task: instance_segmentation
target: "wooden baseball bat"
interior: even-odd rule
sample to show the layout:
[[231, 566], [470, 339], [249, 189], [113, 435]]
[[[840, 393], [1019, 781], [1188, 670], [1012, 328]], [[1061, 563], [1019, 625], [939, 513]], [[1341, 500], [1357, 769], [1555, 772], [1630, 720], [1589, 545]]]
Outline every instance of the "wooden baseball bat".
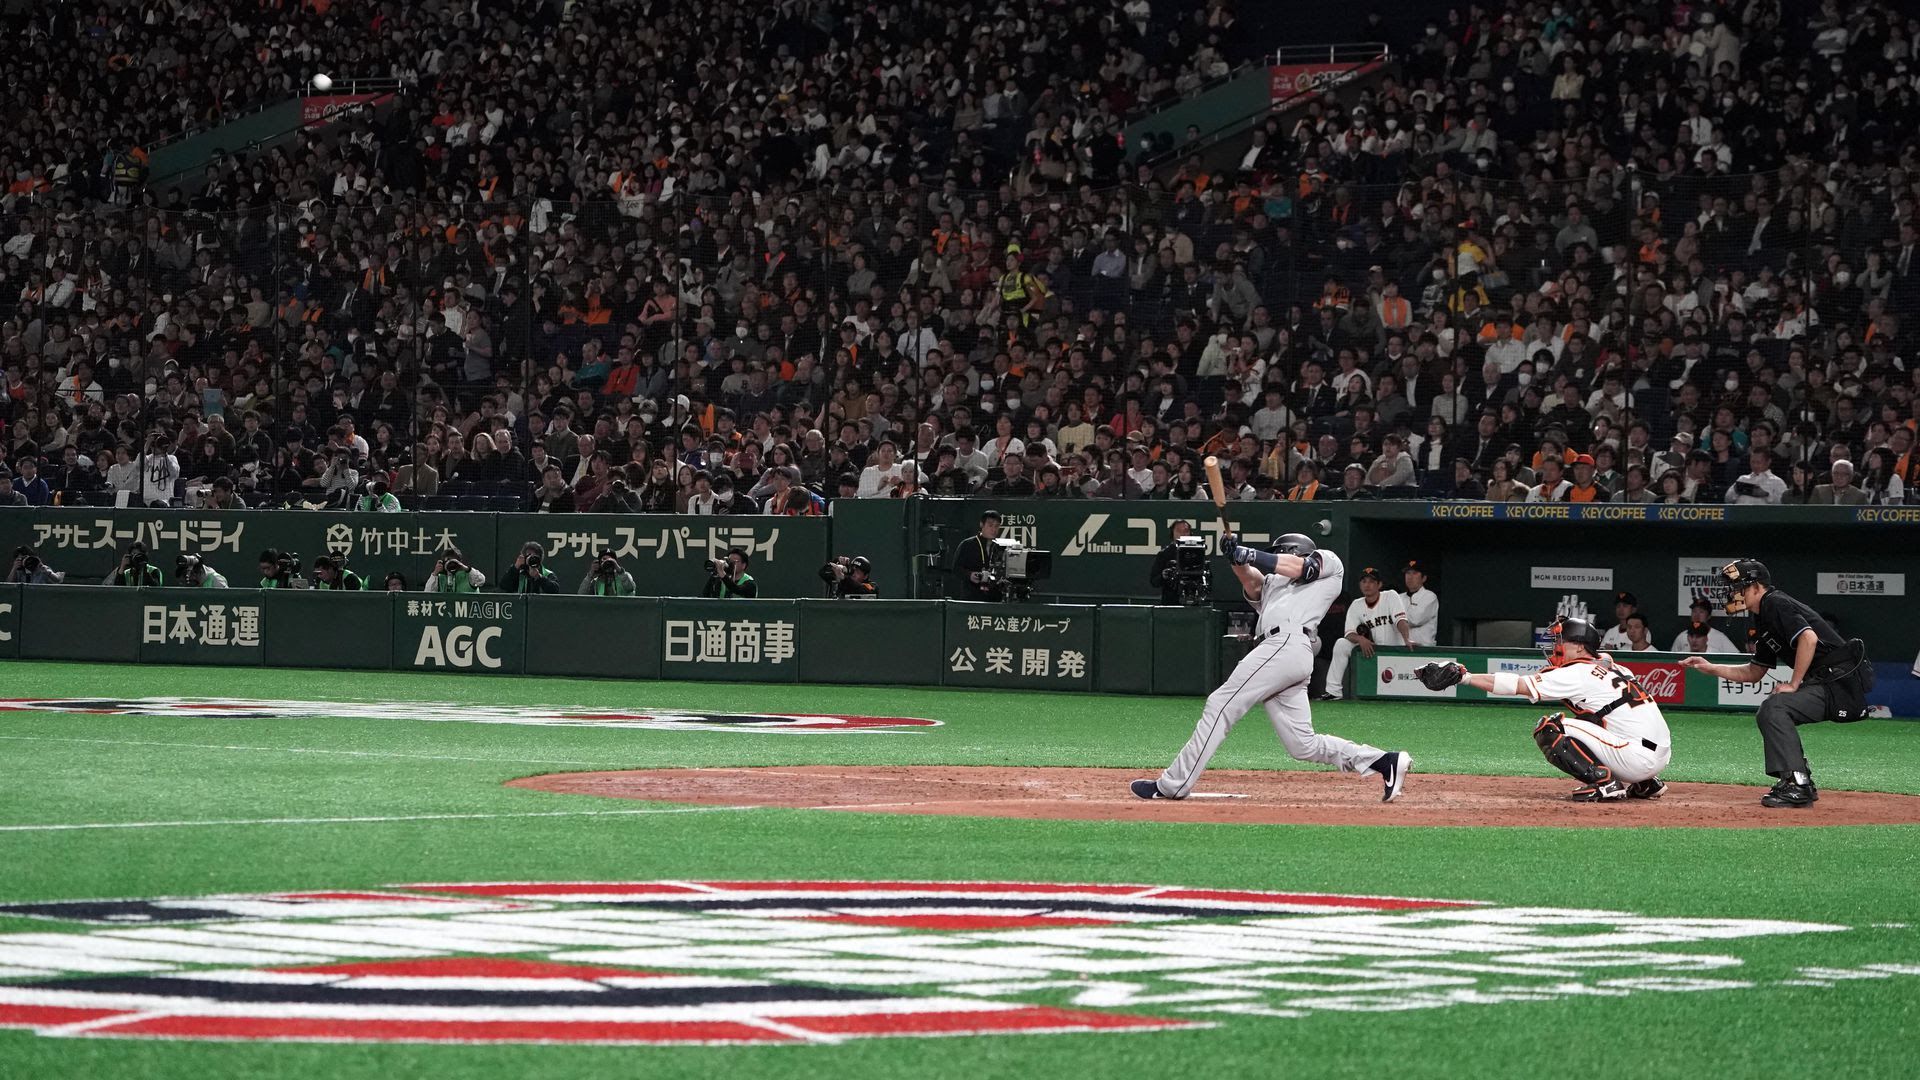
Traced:
[[1217, 518], [1224, 534], [1234, 532], [1227, 520], [1225, 513], [1227, 498], [1225, 486], [1217, 456], [1209, 455], [1204, 460], [1204, 469], [1212, 500], [1216, 508]]

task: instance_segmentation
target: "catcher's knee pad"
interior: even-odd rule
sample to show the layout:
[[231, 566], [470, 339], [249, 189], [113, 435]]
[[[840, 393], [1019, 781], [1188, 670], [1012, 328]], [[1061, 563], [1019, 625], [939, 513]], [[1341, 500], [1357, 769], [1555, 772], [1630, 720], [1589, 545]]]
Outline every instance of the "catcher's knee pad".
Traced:
[[1541, 718], [1534, 731], [1534, 739], [1548, 762], [1574, 778], [1590, 784], [1602, 784], [1611, 780], [1611, 771], [1592, 755], [1588, 748], [1575, 737], [1567, 734], [1563, 726], [1564, 714], [1554, 714]]

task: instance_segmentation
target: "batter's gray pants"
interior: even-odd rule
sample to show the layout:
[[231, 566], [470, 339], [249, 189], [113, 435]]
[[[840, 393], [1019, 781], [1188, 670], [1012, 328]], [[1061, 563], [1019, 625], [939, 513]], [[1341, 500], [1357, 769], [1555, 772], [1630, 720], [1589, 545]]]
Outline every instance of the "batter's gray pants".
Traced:
[[1156, 781], [1160, 794], [1173, 798], [1186, 798], [1233, 726], [1257, 704], [1263, 704], [1285, 750], [1299, 760], [1336, 767], [1345, 772], [1362, 772], [1384, 753], [1377, 748], [1313, 731], [1308, 693], [1315, 653], [1312, 637], [1302, 633], [1263, 638], [1240, 662], [1225, 682], [1208, 697], [1201, 719], [1180, 754]]

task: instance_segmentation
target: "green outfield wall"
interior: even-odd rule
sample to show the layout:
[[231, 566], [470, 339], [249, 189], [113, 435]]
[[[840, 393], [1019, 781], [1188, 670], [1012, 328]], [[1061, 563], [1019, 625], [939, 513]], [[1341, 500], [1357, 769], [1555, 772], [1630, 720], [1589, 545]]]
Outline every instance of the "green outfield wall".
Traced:
[[[1222, 663], [1218, 614], [1201, 609], [871, 600], [745, 600], [237, 589], [130, 588], [77, 585], [0, 585], [0, 657], [104, 662], [448, 672], [741, 682], [906, 685], [1190, 695], [1211, 691]], [[796, 688], [793, 711], [805, 711], [805, 693]]]
[[[574, 592], [593, 553], [610, 550], [633, 572], [643, 597], [697, 597], [706, 580], [706, 563], [734, 545], [748, 549], [763, 598], [797, 600], [822, 596], [819, 568], [832, 554], [867, 555], [885, 599], [939, 599], [951, 593], [950, 561], [987, 507], [1002, 512], [1005, 534], [1052, 553], [1053, 574], [1035, 588], [1035, 601], [1072, 606], [1157, 601], [1149, 571], [1175, 520], [1188, 519], [1207, 537], [1221, 532], [1210, 502], [993, 499], [840, 501], [829, 518], [419, 513], [384, 515], [296, 511], [135, 510], [43, 508], [0, 511], [0, 546], [31, 546], [72, 582], [101, 580], [131, 543], [144, 542], [165, 571], [180, 553], [200, 554], [239, 587], [257, 582], [256, 559], [263, 548], [344, 556], [373, 583], [397, 569], [418, 585], [438, 558], [455, 548], [497, 581], [523, 542], [539, 542], [565, 591]], [[1738, 555], [1767, 560], [1779, 584], [1834, 618], [1845, 632], [1865, 637], [1876, 660], [1910, 658], [1920, 651], [1920, 628], [1907, 590], [1920, 591], [1920, 507], [1759, 507], [1377, 502], [1232, 503], [1230, 524], [1253, 543], [1296, 530], [1342, 556], [1351, 570], [1377, 565], [1397, 584], [1397, 568], [1414, 558], [1431, 568], [1430, 586], [1440, 598], [1440, 642], [1462, 646], [1508, 644], [1516, 626], [1543, 626], [1562, 597], [1574, 595], [1608, 626], [1615, 592], [1636, 593], [1658, 645], [1672, 641], [1711, 569]], [[1215, 559], [1214, 599], [1222, 610], [1243, 607], [1231, 574]], [[341, 643], [338, 653], [368, 663], [365, 643]], [[1721, 620], [1730, 637], [1745, 631], [1741, 620]], [[0, 612], [0, 629], [21, 617]], [[905, 618], [890, 616], [889, 635]]]

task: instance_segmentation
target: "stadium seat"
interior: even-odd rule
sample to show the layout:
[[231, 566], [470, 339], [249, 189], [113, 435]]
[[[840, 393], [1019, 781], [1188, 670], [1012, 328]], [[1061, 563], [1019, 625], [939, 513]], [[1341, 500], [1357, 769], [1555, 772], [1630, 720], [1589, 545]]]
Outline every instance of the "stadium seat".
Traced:
[[430, 511], [448, 511], [456, 508], [456, 501], [453, 497], [445, 495], [426, 496], [422, 501], [422, 509]]
[[484, 511], [489, 509], [489, 499], [483, 496], [463, 495], [454, 498], [454, 509], [462, 511]]

